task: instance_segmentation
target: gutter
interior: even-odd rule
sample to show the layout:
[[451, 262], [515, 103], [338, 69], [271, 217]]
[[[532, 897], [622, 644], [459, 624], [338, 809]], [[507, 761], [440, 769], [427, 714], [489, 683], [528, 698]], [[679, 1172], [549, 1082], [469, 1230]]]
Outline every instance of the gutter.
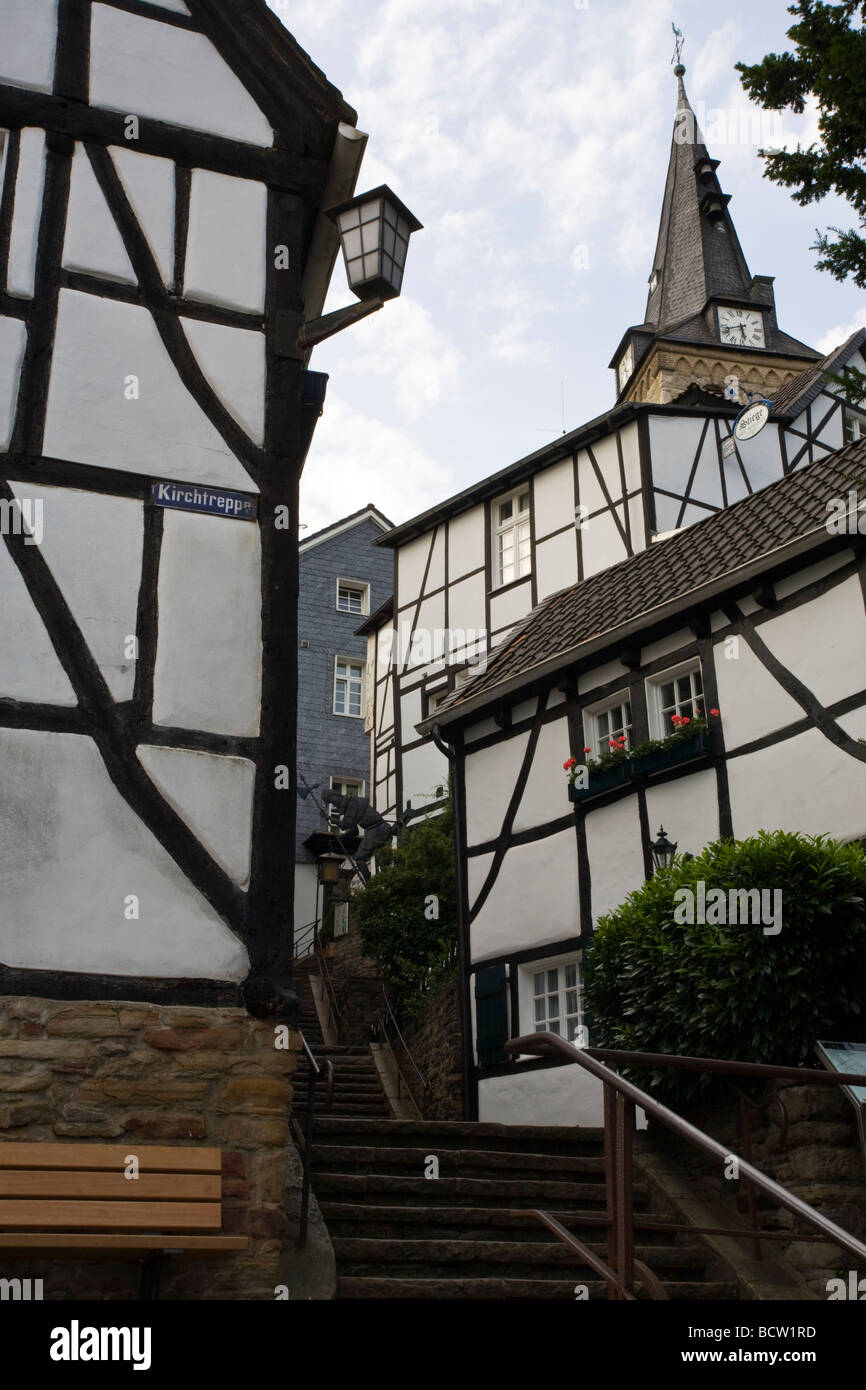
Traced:
[[[337, 128], [326, 180], [307, 255], [301, 289], [304, 301], [304, 319], [310, 320], [321, 315], [340, 246], [337, 226], [326, 214], [326, 210], [352, 197], [369, 135], [340, 120]], [[305, 363], [309, 361], [311, 349], [305, 355]]]
[[686, 607], [705, 602], [730, 589], [736, 580], [742, 582], [756, 576], [775, 564], [781, 564], [814, 548], [819, 540], [827, 540], [829, 536], [825, 523], [748, 562], [638, 614], [619, 626], [542, 661], [466, 700], [446, 711], [440, 711], [414, 727], [422, 735], [430, 734], [435, 726], [445, 726], [461, 722], [468, 716], [499, 702], [507, 695], [520, 690], [530, 681], [554, 674], [578, 660], [604, 651], [611, 646], [639, 633], [649, 625], [676, 615]]

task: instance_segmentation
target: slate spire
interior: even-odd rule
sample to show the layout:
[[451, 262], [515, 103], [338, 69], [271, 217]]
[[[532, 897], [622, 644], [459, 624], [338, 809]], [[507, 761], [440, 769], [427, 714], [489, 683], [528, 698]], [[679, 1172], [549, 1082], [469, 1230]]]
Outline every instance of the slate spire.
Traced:
[[702, 312], [711, 296], [720, 296], [740, 300], [754, 297], [753, 282], [726, 204], [731, 200], [722, 192], [716, 173], [719, 161], [710, 158], [682, 80], [686, 69], [678, 62], [674, 70], [678, 86], [678, 99], [657, 244], [652, 269], [645, 321], [660, 334]]

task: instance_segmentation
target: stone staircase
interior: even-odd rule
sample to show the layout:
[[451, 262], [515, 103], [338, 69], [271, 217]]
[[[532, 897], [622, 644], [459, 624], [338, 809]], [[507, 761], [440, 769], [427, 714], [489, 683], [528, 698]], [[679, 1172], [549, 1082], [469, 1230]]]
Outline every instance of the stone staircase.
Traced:
[[[317, 1104], [311, 1184], [335, 1251], [338, 1299], [504, 1299], [563, 1300], [608, 1298], [605, 1282], [529, 1213], [533, 1207], [550, 1212], [596, 1253], [606, 1259], [606, 1234], [585, 1219], [605, 1213], [603, 1131], [585, 1128], [505, 1126], [487, 1123], [394, 1120], [368, 1048], [325, 1046], [309, 984], [303, 982], [300, 1026], [319, 1064], [330, 1057], [335, 1066], [334, 1105], [326, 1116]], [[710, 1265], [711, 1252], [698, 1238], [671, 1231], [638, 1231], [636, 1255], [661, 1279], [671, 1299], [726, 1300], [737, 1298], [737, 1286]], [[637, 1177], [635, 1185], [635, 1214], [674, 1222], [672, 1209]], [[307, 1064], [302, 1056], [295, 1079], [295, 1112], [302, 1121], [305, 1113]], [[311, 961], [298, 970], [299, 980], [316, 968]]]

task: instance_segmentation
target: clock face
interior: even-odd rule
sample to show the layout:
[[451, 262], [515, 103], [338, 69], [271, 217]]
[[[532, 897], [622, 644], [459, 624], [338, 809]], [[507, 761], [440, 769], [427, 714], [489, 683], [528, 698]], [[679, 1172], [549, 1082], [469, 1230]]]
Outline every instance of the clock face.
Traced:
[[626, 382], [632, 373], [634, 365], [634, 356], [633, 345], [629, 344], [618, 365], [617, 375], [619, 390], [622, 391]]
[[765, 347], [763, 317], [760, 311], [721, 305], [718, 310], [719, 329], [722, 342], [733, 345], [753, 347]]

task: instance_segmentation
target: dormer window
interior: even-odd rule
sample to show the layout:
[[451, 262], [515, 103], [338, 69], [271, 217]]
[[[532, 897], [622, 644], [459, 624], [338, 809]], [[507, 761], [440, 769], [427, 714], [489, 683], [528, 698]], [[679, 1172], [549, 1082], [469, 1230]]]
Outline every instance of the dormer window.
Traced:
[[634, 350], [633, 345], [630, 341], [620, 360], [617, 369], [617, 377], [618, 389], [620, 393], [624, 390], [626, 383], [631, 376], [634, 369]]
[[649, 278], [649, 284], [650, 294], [654, 293], [658, 286], [660, 281], [660, 274], [658, 270], [654, 269]]
[[493, 574], [496, 588], [510, 583], [529, 574], [531, 567], [530, 493], [528, 488], [522, 488], [493, 504], [494, 539]]

